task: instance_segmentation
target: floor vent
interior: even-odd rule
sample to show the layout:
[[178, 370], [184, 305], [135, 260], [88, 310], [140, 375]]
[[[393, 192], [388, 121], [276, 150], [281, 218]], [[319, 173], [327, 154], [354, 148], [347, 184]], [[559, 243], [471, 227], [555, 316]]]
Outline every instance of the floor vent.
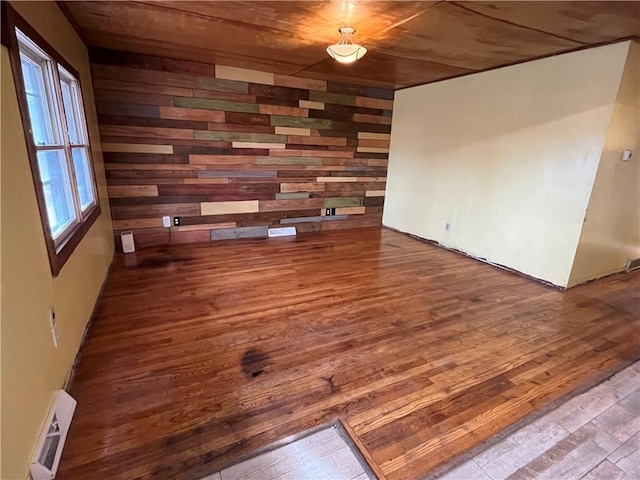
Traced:
[[77, 403], [68, 393], [63, 390], [58, 390], [55, 395], [53, 405], [49, 413], [42, 432], [40, 436], [30, 463], [30, 470], [33, 480], [49, 480], [54, 478], [58, 467], [67, 435]]
[[640, 268], [640, 258], [635, 258], [637, 259], [629, 259], [625, 268], [625, 271], [628, 272], [635, 269]]

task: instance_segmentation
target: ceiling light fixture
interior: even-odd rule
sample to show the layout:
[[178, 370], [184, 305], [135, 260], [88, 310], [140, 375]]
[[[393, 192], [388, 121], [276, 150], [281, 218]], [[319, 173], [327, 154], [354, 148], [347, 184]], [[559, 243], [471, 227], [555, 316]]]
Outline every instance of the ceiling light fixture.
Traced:
[[352, 37], [355, 32], [354, 27], [344, 26], [339, 28], [339, 31], [341, 35], [339, 42], [333, 45], [329, 46], [326, 50], [329, 55], [338, 62], [347, 64], [352, 63], [361, 58], [367, 53], [367, 49], [359, 44], [354, 43]]

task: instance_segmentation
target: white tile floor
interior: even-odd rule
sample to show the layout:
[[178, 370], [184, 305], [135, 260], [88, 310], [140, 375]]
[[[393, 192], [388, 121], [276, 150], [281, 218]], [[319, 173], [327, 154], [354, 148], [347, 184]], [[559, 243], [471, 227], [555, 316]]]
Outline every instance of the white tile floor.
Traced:
[[364, 467], [360, 462], [344, 439], [340, 435], [336, 428], [329, 427], [301, 439], [244, 461], [207, 477], [201, 480], [268, 480], [273, 479], [286, 480], [373, 480], [365, 471]]
[[[441, 476], [441, 480], [640, 480], [640, 361], [591, 389], [569, 400], [544, 416], [525, 426], [471, 459]], [[303, 438], [235, 465], [207, 477], [201, 480], [372, 480], [349, 446], [335, 428], [330, 427]]]
[[517, 431], [461, 465], [441, 476], [441, 480], [639, 480], [640, 474], [640, 362], [637, 362], [599, 385], [573, 398], [549, 413]]

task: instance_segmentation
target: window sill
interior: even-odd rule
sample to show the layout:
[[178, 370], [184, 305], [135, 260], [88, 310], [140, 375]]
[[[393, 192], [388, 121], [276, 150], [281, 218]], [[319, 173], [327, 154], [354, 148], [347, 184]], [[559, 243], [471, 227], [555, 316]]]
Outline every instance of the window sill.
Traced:
[[47, 241], [47, 246], [52, 274], [54, 277], [57, 276], [67, 261], [98, 218], [101, 214], [101, 209], [99, 205], [96, 205], [89, 215], [85, 219], [69, 236], [65, 242], [57, 250], [52, 241]]

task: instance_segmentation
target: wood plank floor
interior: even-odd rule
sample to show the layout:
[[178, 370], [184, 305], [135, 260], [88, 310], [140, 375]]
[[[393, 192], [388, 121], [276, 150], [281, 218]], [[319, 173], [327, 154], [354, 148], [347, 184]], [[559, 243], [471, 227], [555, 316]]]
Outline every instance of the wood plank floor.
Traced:
[[440, 480], [544, 480], [631, 480], [640, 478], [640, 362], [636, 362], [607, 380], [581, 394], [576, 396], [460, 465], [436, 478]]
[[71, 392], [79, 402], [58, 474], [61, 479], [198, 479], [221, 469], [258, 448], [338, 417], [345, 421], [388, 479], [415, 479], [474, 446], [505, 427], [604, 373], [622, 368], [640, 355], [640, 272], [616, 275], [563, 292], [388, 230], [377, 228], [303, 235], [296, 239], [242, 240], [198, 246], [173, 246], [117, 257], [89, 332]]

